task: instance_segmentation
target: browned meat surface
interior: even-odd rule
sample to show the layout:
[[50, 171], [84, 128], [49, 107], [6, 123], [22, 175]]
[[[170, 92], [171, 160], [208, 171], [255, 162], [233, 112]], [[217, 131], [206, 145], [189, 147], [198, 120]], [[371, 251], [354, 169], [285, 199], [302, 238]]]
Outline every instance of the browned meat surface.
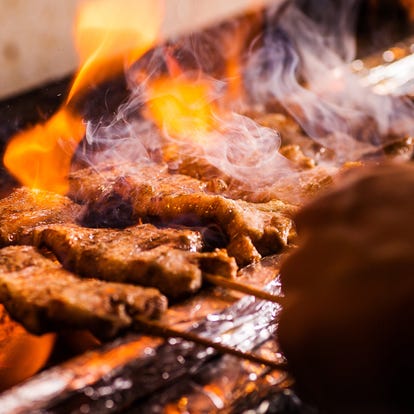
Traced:
[[[293, 223], [290, 217], [293, 210], [292, 206], [276, 200], [266, 203], [251, 203], [244, 201], [230, 199], [207, 191], [207, 183], [184, 175], [168, 173], [165, 166], [153, 164], [134, 166], [128, 164], [116, 167], [109, 166], [98, 169], [79, 170], [70, 177], [71, 187], [71, 196], [87, 204], [87, 216], [107, 216], [113, 209], [113, 200], [118, 199], [130, 204], [135, 215], [141, 218], [156, 217], [168, 222], [180, 219], [194, 220], [195, 217], [202, 224], [215, 223], [224, 231], [228, 239], [228, 248], [241, 266], [258, 259], [263, 255], [267, 255], [278, 251], [287, 244]], [[233, 247], [243, 245], [243, 251]]]
[[12, 317], [24, 325], [27, 330], [37, 334], [59, 329], [65, 327], [90, 329], [94, 334], [102, 338], [108, 338], [133, 325], [136, 316], [151, 318], [159, 317], [167, 307], [167, 300], [157, 289], [145, 288], [122, 284], [104, 282], [92, 279], [80, 279], [62, 268], [58, 263], [46, 258], [33, 247], [29, 246], [9, 246], [0, 250], [0, 300]]
[[281, 177], [262, 187], [253, 187], [223, 173], [206, 161], [188, 157], [181, 161], [178, 169], [178, 173], [188, 175], [205, 182], [206, 190], [210, 193], [217, 193], [228, 199], [243, 200], [253, 204], [273, 202], [278, 199], [279, 207], [283, 203], [282, 211], [293, 211], [296, 206], [300, 206], [332, 184], [332, 178], [337, 172], [337, 167], [324, 163], [318, 165], [314, 159], [305, 155], [298, 145], [287, 145], [280, 148], [279, 153], [289, 160], [291, 171], [290, 176]]
[[202, 271], [228, 277], [236, 276], [237, 267], [233, 258], [229, 257], [225, 251], [219, 250], [203, 253], [198, 251], [202, 248], [201, 234], [197, 232], [188, 230], [168, 229], [159, 229], [150, 224], [144, 224], [127, 228], [122, 230], [97, 228], [98, 229], [84, 228], [74, 225], [51, 225], [38, 227], [35, 231], [35, 243], [39, 245], [45, 245], [57, 256], [64, 266], [75, 272], [85, 276], [91, 276], [110, 281], [129, 283], [155, 287], [170, 298], [182, 297], [196, 291], [202, 286]]
[[306, 156], [302, 151], [299, 145], [287, 145], [280, 148], [279, 152], [284, 156], [291, 161], [300, 168], [304, 170], [314, 168], [316, 164], [314, 159]]
[[30, 238], [30, 234], [35, 226], [44, 224], [74, 222], [77, 215], [80, 211], [80, 206], [72, 202], [69, 198], [50, 192], [42, 190], [33, 190], [23, 187], [14, 191], [7, 197], [0, 201], [0, 245], [6, 245], [20, 243], [27, 243]]

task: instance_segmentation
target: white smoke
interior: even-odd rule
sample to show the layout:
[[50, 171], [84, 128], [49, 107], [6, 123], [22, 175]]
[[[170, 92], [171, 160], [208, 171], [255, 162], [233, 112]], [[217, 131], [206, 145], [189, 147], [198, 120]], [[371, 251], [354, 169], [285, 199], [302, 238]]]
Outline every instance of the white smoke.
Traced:
[[361, 81], [351, 70], [349, 63], [355, 52], [355, 43], [350, 35], [358, 5], [355, 0], [334, 2], [330, 0], [310, 2], [322, 12], [321, 16], [326, 17], [317, 23], [306, 15], [292, 2], [280, 15], [269, 17], [268, 29], [264, 36], [264, 44], [251, 57], [246, 71], [247, 85], [251, 85], [250, 91], [258, 103], [274, 98], [294, 117], [310, 137], [322, 145], [334, 150], [340, 162], [357, 159], [387, 143], [391, 135], [409, 135], [413, 133], [414, 105], [407, 99], [377, 95], [370, 89], [362, 85]]
[[[226, 101], [226, 80], [223, 65], [227, 58], [241, 52], [240, 60], [244, 65], [244, 82], [249, 98], [243, 105], [258, 104], [264, 107], [270, 101], [276, 101], [293, 117], [311, 139], [336, 153], [336, 166], [347, 160], [355, 160], [375, 152], [396, 135], [402, 136], [413, 133], [414, 106], [406, 99], [378, 95], [361, 83], [359, 78], [350, 70], [350, 61], [355, 57], [355, 41], [354, 30], [359, 0], [298, 0], [287, 2], [287, 6], [268, 11], [263, 32], [248, 45], [232, 45], [232, 36], [240, 31], [240, 22], [229, 23], [200, 34], [195, 34], [154, 49], [133, 66], [126, 74], [131, 94], [127, 103], [121, 106], [111, 122], [102, 125], [90, 124], [87, 129], [87, 142], [99, 149], [89, 160], [93, 163], [110, 160], [139, 162], [143, 159], [161, 161], [163, 146], [173, 144], [177, 152], [173, 162], [179, 163], [189, 157], [211, 165], [222, 174], [237, 181], [249, 191], [260, 190], [277, 182], [289, 179], [293, 182], [299, 178], [297, 168], [278, 152], [282, 139], [277, 131], [259, 126], [253, 120], [233, 112], [235, 107]], [[168, 71], [165, 55], [166, 50], [180, 62], [185, 73], [199, 73], [203, 80], [212, 83], [212, 100], [220, 110], [216, 117], [218, 127], [213, 131], [207, 132], [204, 140], [185, 141], [169, 136], [166, 129], [159, 129], [144, 115], [147, 102], [146, 86], [148, 81]]]

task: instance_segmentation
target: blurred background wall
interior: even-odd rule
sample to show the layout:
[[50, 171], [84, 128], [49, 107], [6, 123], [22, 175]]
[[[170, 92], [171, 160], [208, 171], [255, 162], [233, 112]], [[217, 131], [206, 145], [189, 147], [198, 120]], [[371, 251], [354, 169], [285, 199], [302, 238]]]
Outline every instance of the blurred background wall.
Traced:
[[0, 17], [0, 98], [31, 88], [45, 82], [59, 78], [72, 72], [77, 67], [77, 59], [72, 40], [72, 28], [75, 17], [77, 0], [1, 0]]

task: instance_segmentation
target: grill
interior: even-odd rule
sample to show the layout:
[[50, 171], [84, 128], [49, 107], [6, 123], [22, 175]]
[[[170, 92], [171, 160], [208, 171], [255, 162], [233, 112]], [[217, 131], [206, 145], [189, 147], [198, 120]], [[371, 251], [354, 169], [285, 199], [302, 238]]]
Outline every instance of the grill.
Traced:
[[[4, 393], [1, 398], [1, 404], [5, 412], [129, 412], [156, 412], [164, 407], [187, 405], [189, 410], [205, 410], [212, 411], [226, 407], [234, 412], [258, 407], [262, 404], [295, 412], [302, 406], [288, 387], [292, 383], [285, 371], [245, 360], [241, 365], [238, 357], [230, 355], [225, 356], [211, 348], [178, 338], [163, 340], [149, 336], [130, 334], [104, 346], [48, 368], [24, 384]], [[285, 361], [278, 352], [274, 337], [279, 305], [251, 296], [244, 296], [227, 289], [211, 289], [175, 308], [169, 317], [168, 326], [177, 326], [181, 330], [188, 329], [195, 334], [244, 354], [251, 354], [284, 366]], [[1, 102], [3, 119], [1, 135], [3, 147], [14, 133], [47, 118], [58, 108], [67, 92], [71, 80], [67, 78], [60, 81]], [[239, 279], [254, 288], [276, 294], [280, 292], [280, 286], [277, 278], [280, 256], [270, 256], [259, 264], [246, 268], [245, 274]], [[86, 110], [93, 115], [109, 112], [125, 98], [123, 80], [116, 80], [93, 92], [93, 96], [86, 106]], [[3, 167], [1, 174], [3, 196], [7, 195], [18, 184]], [[117, 93], [111, 93], [115, 103], [97, 109], [96, 102], [102, 102], [102, 95], [107, 94], [108, 89]], [[58, 361], [66, 360], [72, 351], [64, 350], [54, 358]]]
[[[65, 336], [62, 336], [61, 351], [55, 353], [45, 369], [24, 383], [0, 395], [0, 405], [5, 412], [54, 412], [59, 413], [132, 412], [201, 412], [311, 414], [318, 411], [302, 403], [292, 390], [293, 379], [289, 376], [287, 364], [277, 345], [277, 320], [280, 305], [254, 295], [240, 293], [230, 287], [208, 286], [195, 296], [171, 307], [160, 325], [152, 325], [152, 332], [158, 335], [132, 333], [98, 347], [76, 355], [64, 346]], [[351, 68], [361, 76], [362, 83], [374, 85], [378, 92], [387, 95], [412, 95], [412, 81], [410, 73], [413, 47], [409, 35], [411, 30], [409, 19], [402, 9], [388, 2], [378, 9], [367, 0], [362, 5], [358, 22], [359, 59], [352, 61]], [[11, 136], [21, 130], [47, 119], [59, 108], [68, 92], [72, 79], [68, 77], [18, 96], [0, 101], [0, 139], [3, 153]], [[128, 99], [126, 80], [121, 76], [99, 85], [78, 102], [81, 114], [94, 125], [104, 122]], [[283, 254], [269, 256], [240, 270], [239, 284], [250, 287], [249, 293], [264, 292], [276, 298], [280, 295], [279, 266]], [[411, 158], [412, 144], [409, 138], [404, 137], [404, 142], [391, 140], [389, 151], [407, 158]], [[77, 150], [76, 157], [80, 167], [88, 158], [88, 154], [102, 148], [102, 143], [89, 143], [84, 140]], [[1, 197], [8, 195], [18, 184], [2, 166], [0, 177]], [[297, 1], [309, 15], [317, 14], [309, 1]], [[377, 38], [385, 38], [393, 47], [384, 48]], [[395, 19], [388, 25], [382, 24], [391, 11]], [[316, 155], [324, 147], [316, 143], [312, 149]], [[176, 338], [174, 332], [188, 332]], [[368, 153], [368, 158], [377, 154]], [[192, 336], [199, 339], [191, 342]]]

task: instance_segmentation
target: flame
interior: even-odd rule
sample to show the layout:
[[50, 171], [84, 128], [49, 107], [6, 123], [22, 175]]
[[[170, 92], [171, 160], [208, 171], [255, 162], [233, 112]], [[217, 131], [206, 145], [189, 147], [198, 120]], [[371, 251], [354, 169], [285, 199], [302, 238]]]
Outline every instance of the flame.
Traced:
[[227, 101], [230, 105], [236, 101], [242, 99], [244, 96], [244, 92], [241, 73], [240, 62], [238, 57], [232, 57], [228, 59], [226, 66], [226, 72], [228, 85], [227, 90]]
[[22, 325], [12, 319], [2, 304], [0, 304], [0, 392], [30, 377], [43, 367], [52, 351], [55, 340], [55, 334], [48, 334], [40, 336], [33, 335], [26, 331]]
[[214, 129], [215, 125], [214, 112], [215, 105], [212, 102], [212, 85], [206, 80], [200, 79], [195, 81], [183, 76], [176, 78], [160, 78], [152, 82], [148, 89], [149, 101], [148, 107], [150, 115], [158, 127], [163, 130], [170, 136], [194, 142], [203, 143], [208, 132]]
[[[209, 133], [221, 128], [224, 123], [217, 120], [227, 118], [230, 112], [244, 100], [245, 96], [242, 75], [242, 55], [246, 44], [252, 40], [252, 26], [255, 34], [262, 25], [262, 18], [253, 14], [239, 19], [231, 26], [217, 29], [216, 36], [222, 53], [225, 79], [222, 79], [222, 84], [227, 83], [226, 88], [222, 88], [220, 96], [218, 96], [216, 84], [211, 79], [201, 73], [194, 76], [194, 72], [185, 72], [174, 57], [172, 47], [165, 48], [165, 58], [168, 74], [158, 79], [149, 81], [147, 91], [148, 98], [147, 113], [157, 126], [169, 136], [185, 142], [190, 142], [204, 147], [209, 144], [213, 136]], [[253, 5], [256, 0], [251, 0]]]
[[158, 37], [164, 8], [162, 0], [123, 0], [122, 4], [114, 0], [90, 0], [83, 5], [78, 16], [75, 31], [75, 39], [82, 66], [68, 96], [68, 102], [72, 99], [74, 95], [91, 84], [96, 84], [120, 72], [140, 57], [153, 46]]
[[4, 164], [23, 185], [33, 188], [44, 189], [63, 194], [67, 192], [67, 175], [69, 171], [72, 157], [78, 144], [84, 135], [84, 126], [81, 118], [62, 108], [44, 124], [39, 124], [28, 130], [21, 132], [14, 136], [7, 148], [4, 157]]
[[98, 83], [118, 73], [152, 47], [157, 38], [162, 19], [162, 0], [123, 0], [122, 6], [115, 0], [90, 0], [82, 5], [78, 17], [76, 27], [76, 41], [82, 65], [72, 86], [65, 105], [60, 108], [56, 114], [45, 123], [19, 133], [12, 138], [5, 152], [4, 163], [10, 172], [25, 185], [34, 188], [45, 189], [64, 194], [68, 188], [67, 176], [70, 170], [71, 160], [75, 151], [85, 132], [82, 118], [75, 109], [80, 97], [90, 86]]

